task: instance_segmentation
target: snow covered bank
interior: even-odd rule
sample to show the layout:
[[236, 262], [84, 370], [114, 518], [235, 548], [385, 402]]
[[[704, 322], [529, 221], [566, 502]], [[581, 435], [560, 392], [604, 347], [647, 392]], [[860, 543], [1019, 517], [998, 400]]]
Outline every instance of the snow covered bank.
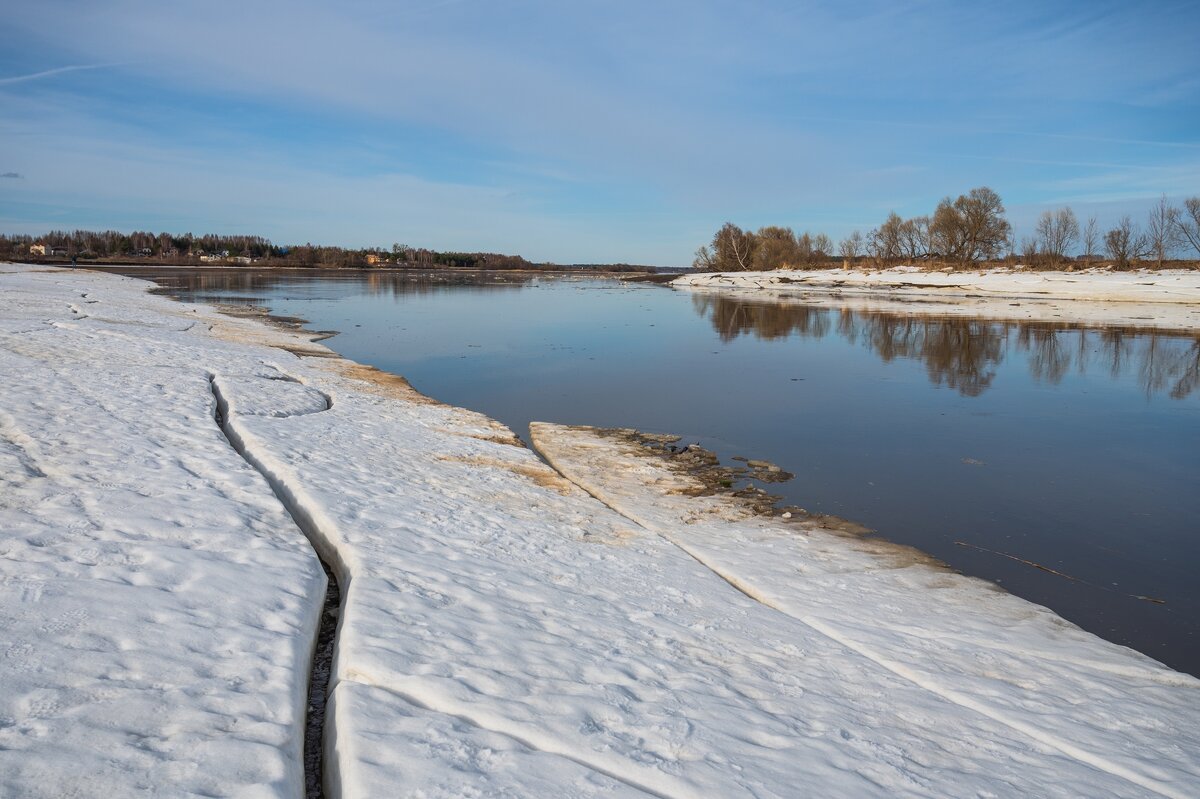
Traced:
[[[27, 625], [0, 629], [0, 683], [17, 689], [0, 693], [0, 795], [110, 794], [296, 795], [303, 676], [323, 581], [305, 534], [337, 571], [343, 597], [326, 734], [326, 788], [331, 796], [710, 796], [1195, 795], [1200, 788], [1200, 683], [1079, 631], [1042, 609], [915, 563], [912, 554], [809, 535], [799, 550], [774, 528], [651, 488], [682, 480], [585, 433], [539, 426], [536, 441], [587, 493], [516, 444], [509, 430], [477, 414], [428, 401], [399, 381], [377, 381], [296, 334], [144, 294], [140, 282], [106, 276], [0, 268], [0, 360], [6, 368], [0, 443], [8, 460], [1, 502], [0, 614]], [[41, 580], [40, 605], [26, 595]], [[153, 711], [127, 716], [129, 702]]]
[[665, 537], [748, 596], [802, 623], [813, 633], [838, 643], [891, 676], [965, 711], [990, 719], [1037, 744], [1152, 793], [1180, 797], [1193, 794], [1200, 784], [1199, 681], [1076, 628], [1049, 611], [996, 589], [991, 584], [945, 570], [913, 551], [883, 542], [837, 535], [806, 522], [754, 516], [730, 496], [689, 496], [704, 486], [636, 443], [590, 428], [535, 424], [532, 431], [535, 447], [565, 476], [645, 529]]
[[942, 316], [972, 316], [1015, 321], [1055, 321], [1179, 330], [1200, 329], [1200, 272], [1187, 270], [1146, 271], [1122, 273], [1093, 270], [1068, 272], [998, 271], [958, 272], [926, 272], [909, 266], [875, 271], [831, 270], [685, 274], [670, 285], [697, 291], [717, 291], [731, 297], [805, 302], [809, 304], [847, 306], [860, 309]]
[[0, 270], [0, 708], [0, 796], [127, 796], [139, 792], [180, 795], [297, 795], [302, 792], [301, 740], [309, 654], [325, 578], [314, 555], [261, 478], [231, 449], [214, 420], [215, 406], [205, 365], [222, 360], [224, 368], [263, 372], [262, 364], [228, 348], [209, 353], [202, 320], [189, 309], [143, 298], [143, 284], [117, 278]]

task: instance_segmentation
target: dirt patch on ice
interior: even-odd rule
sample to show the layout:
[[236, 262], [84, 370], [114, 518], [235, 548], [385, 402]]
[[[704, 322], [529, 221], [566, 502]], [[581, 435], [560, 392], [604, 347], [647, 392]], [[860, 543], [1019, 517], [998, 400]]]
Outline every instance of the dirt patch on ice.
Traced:
[[364, 392], [424, 405], [443, 405], [445, 404], [418, 391], [402, 376], [383, 371], [373, 367], [335, 356], [325, 368], [342, 377], [358, 381], [366, 385], [357, 386]]
[[743, 458], [734, 458], [745, 465], [723, 465], [716, 454], [696, 444], [678, 446], [681, 437], [667, 434], [648, 433], [629, 428], [594, 428], [595, 435], [620, 441], [665, 462], [673, 472], [688, 478], [691, 486], [674, 492], [692, 496], [724, 496], [752, 515], [800, 521], [834, 532], [857, 537], [873, 533], [870, 528], [843, 518], [812, 512], [797, 506], [779, 506], [781, 498], [751, 483], [781, 483], [793, 479], [794, 475], [767, 461]]
[[462, 463], [468, 465], [503, 469], [527, 478], [543, 487], [552, 489], [563, 495], [569, 495], [573, 489], [573, 485], [556, 471], [541, 463], [518, 463], [482, 456], [466, 456], [444, 455], [438, 456], [438, 460]]

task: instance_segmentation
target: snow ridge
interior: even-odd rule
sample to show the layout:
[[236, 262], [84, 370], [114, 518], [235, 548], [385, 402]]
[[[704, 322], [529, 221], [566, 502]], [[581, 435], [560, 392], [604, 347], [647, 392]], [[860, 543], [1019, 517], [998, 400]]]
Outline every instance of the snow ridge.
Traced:
[[[663, 799], [702, 798], [700, 793], [665, 774], [649, 772], [641, 779], [630, 774], [629, 761], [618, 756], [565, 746], [563, 740], [531, 725], [512, 722], [499, 714], [482, 714], [418, 678], [410, 677], [402, 682], [374, 680], [362, 670], [347, 666], [331, 672], [328, 693], [333, 696], [338, 683], [349, 681], [387, 692], [418, 708], [450, 716], [485, 731], [500, 734], [529, 749], [564, 758], [645, 794]], [[210, 372], [210, 386], [218, 408], [217, 421], [233, 448], [266, 479], [280, 501], [326, 562], [336, 564], [336, 576], [343, 596], [343, 610], [352, 595], [351, 588], [354, 572], [354, 560], [339, 543], [344, 540], [336, 524], [307, 492], [298, 476], [285, 464], [275, 457], [239, 421], [239, 410], [231, 392], [222, 389], [222, 377]], [[331, 796], [343, 796], [342, 786], [327, 783], [326, 788]], [[327, 411], [333, 407], [333, 397], [324, 391]], [[340, 772], [327, 766], [328, 782]], [[288, 377], [286, 382], [305, 383], [299, 379]], [[336, 759], [335, 753], [326, 751], [328, 760]]]

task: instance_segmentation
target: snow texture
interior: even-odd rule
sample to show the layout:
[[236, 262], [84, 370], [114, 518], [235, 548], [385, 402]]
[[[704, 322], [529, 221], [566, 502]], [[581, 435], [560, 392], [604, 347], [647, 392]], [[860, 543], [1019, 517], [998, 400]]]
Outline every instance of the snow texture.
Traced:
[[298, 795], [304, 786], [299, 762], [308, 664], [325, 577], [314, 554], [261, 477], [234, 452], [216, 423], [207, 365], [263, 372], [253, 359], [194, 334], [198, 316], [185, 307], [143, 297], [143, 284], [119, 279], [3, 270], [0, 274], [0, 692], [0, 797]]
[[326, 729], [326, 792], [332, 797], [599, 796], [1191, 796], [1200, 792], [1200, 682], [1081, 632], [1039, 607], [921, 564], [914, 553], [773, 527], [659, 488], [686, 479], [587, 431], [538, 426], [537, 442], [571, 482], [518, 445], [506, 429], [479, 414], [427, 401], [399, 382], [377, 381], [297, 334], [148, 295], [139, 281], [82, 273], [0, 266], [0, 361], [3, 365], [0, 615], [0, 795], [297, 795], [305, 674], [324, 581], [306, 537], [335, 571], [343, 594]]
[[733, 298], [843, 307], [859, 310], [948, 317], [979, 317], [1007, 321], [1047, 321], [1171, 330], [1200, 330], [1200, 270], [1177, 270], [1114, 272], [1093, 269], [1074, 272], [1048, 272], [1013, 270], [964, 271], [928, 271], [905, 266], [873, 271], [834, 269], [819, 270], [688, 274], [671, 281], [673, 286], [699, 292], [717, 292]]
[[1064, 621], [1049, 610], [1000, 591], [991, 584], [950, 572], [913, 550], [879, 541], [835, 534], [813, 523], [755, 516], [729, 496], [689, 496], [704, 488], [700, 483], [637, 446], [589, 428], [534, 423], [533, 444], [561, 473], [647, 530], [663, 535], [746, 595], [785, 614], [876, 665], [881, 670], [969, 712], [999, 723], [1034, 743], [1152, 793], [1181, 797], [1194, 795], [1200, 783], [1200, 713], [1196, 701], [1200, 681], [1178, 673], [1130, 649], [1110, 644]]

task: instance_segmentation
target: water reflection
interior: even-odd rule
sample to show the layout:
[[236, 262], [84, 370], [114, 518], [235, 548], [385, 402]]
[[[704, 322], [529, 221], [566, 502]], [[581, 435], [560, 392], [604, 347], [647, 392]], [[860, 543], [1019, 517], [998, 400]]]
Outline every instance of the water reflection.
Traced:
[[1165, 394], [1177, 400], [1192, 395], [1200, 384], [1200, 337], [1124, 328], [1089, 329], [1079, 325], [1055, 322], [995, 321], [965, 318], [918, 317], [877, 311], [781, 303], [755, 302], [705, 294], [693, 295], [695, 311], [708, 319], [722, 340], [727, 343], [745, 335], [767, 340], [795, 337], [819, 339], [835, 333], [850, 342], [862, 344], [886, 363], [899, 358], [922, 361], [933, 384], [951, 388], [966, 396], [979, 396], [991, 387], [1001, 364], [1009, 357], [1024, 358], [1030, 375], [1037, 381], [1057, 385], [1073, 369], [1080, 375], [1103, 369], [1115, 380], [1133, 369], [1146, 395]]
[[186, 296], [192, 301], [241, 302], [264, 302], [284, 288], [301, 294], [326, 292], [337, 285], [353, 284], [356, 294], [387, 297], [431, 294], [448, 291], [464, 292], [483, 292], [527, 287], [536, 284], [538, 277], [529, 274], [434, 271], [378, 271], [291, 269], [252, 270], [229, 269], [174, 269], [170, 270], [125, 270], [124, 273], [155, 281], [168, 293]]

